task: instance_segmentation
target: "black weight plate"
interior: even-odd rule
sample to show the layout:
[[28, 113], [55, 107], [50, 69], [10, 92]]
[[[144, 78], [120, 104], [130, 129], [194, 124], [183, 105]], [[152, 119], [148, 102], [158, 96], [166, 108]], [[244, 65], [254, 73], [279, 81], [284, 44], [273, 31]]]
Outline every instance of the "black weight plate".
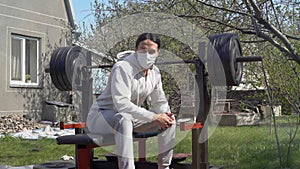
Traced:
[[[228, 86], [238, 85], [240, 82], [241, 74], [239, 73], [241, 69], [242, 64], [236, 62], [236, 57], [240, 57], [241, 55], [241, 53], [239, 49], [239, 41], [237, 36], [233, 34], [226, 34], [227, 36], [222, 37], [219, 40], [221, 42], [219, 48], [221, 47], [221, 52], [219, 53], [224, 67], [226, 78], [226, 82]], [[223, 40], [225, 41], [222, 42], [221, 43], [223, 37]]]
[[73, 46], [66, 48], [66, 51], [64, 52], [64, 56], [62, 57], [61, 58], [59, 63], [60, 65], [61, 81], [63, 81], [65, 85], [64, 84], [65, 90], [69, 91], [72, 90], [72, 80], [74, 65], [74, 60], [78, 57], [80, 50], [81, 52], [81, 47], [77, 46]]
[[58, 71], [59, 71], [58, 76], [58, 80], [64, 89], [64, 91], [69, 91], [69, 89], [66, 79], [65, 66], [69, 65], [67, 64], [66, 64], [65, 60], [68, 52], [70, 48], [71, 47], [64, 47], [61, 52], [57, 59]]
[[51, 55], [50, 62], [50, 74], [51, 80], [54, 84], [57, 89], [57, 79], [55, 79], [56, 77], [55, 72], [56, 74], [55, 69], [55, 62], [57, 55], [57, 53], [60, 51], [57, 49], [53, 51]]
[[57, 65], [57, 61], [56, 61], [58, 56], [61, 51], [61, 48], [57, 48], [56, 51], [55, 49], [51, 56], [50, 65], [50, 73], [51, 79], [56, 88], [60, 90], [64, 90], [60, 83], [59, 82], [57, 76], [59, 72], [58, 73]]
[[75, 59], [76, 59], [81, 51], [81, 47], [77, 46], [72, 46], [70, 47], [63, 47], [56, 49], [53, 53], [51, 57], [50, 66], [50, 74], [55, 87], [62, 91], [68, 91], [72, 90], [72, 79]]
[[207, 53], [208, 51], [207, 62], [207, 66], [210, 80], [213, 86], [226, 86], [226, 83], [225, 70], [221, 61], [221, 58], [218, 53], [216, 46], [216, 40], [215, 35], [209, 37], [210, 41], [210, 43], [208, 43], [208, 48]]
[[59, 63], [61, 58], [61, 54], [62, 56], [65, 50], [65, 47], [60, 47], [58, 50], [60, 51], [58, 52], [54, 62], [55, 66], [54, 65], [55, 72], [54, 76], [56, 76], [57, 83], [59, 87], [58, 89], [62, 91], [63, 91], [67, 90], [65, 89], [65, 85], [63, 81], [61, 80], [61, 76], [60, 65]]
[[[237, 63], [236, 61], [236, 57], [238, 57], [242, 56], [240, 44], [240, 42], [237, 35], [228, 33], [226, 34], [219, 34], [210, 36], [209, 38], [216, 52], [217, 52], [217, 56], [215, 53], [214, 54], [210, 54], [213, 59], [214, 63], [218, 58], [217, 57], [218, 54], [218, 56], [223, 65], [217, 64], [218, 67], [221, 66], [223, 67], [223, 72], [221, 68], [217, 68], [220, 71], [210, 71], [214, 72], [212, 76], [216, 76], [217, 77], [212, 77], [213, 81], [213, 85], [217, 85], [222, 86], [225, 84], [221, 79], [222, 79], [221, 74], [225, 74], [226, 80], [226, 84], [228, 86], [240, 85], [239, 84], [241, 80], [242, 72], [242, 63]], [[216, 68], [217, 67], [215, 65], [214, 68]], [[211, 64], [209, 65], [213, 65], [215, 64]]]
[[65, 71], [65, 67], [69, 66], [69, 62], [68, 64], [67, 61], [66, 61], [68, 53], [71, 48], [72, 47], [65, 47], [62, 54], [61, 54], [60, 58], [58, 62], [60, 63], [58, 63], [59, 65], [60, 77], [59, 79], [62, 84], [63, 82], [63, 86], [65, 90], [65, 91], [69, 91], [71, 83], [70, 85], [67, 80], [67, 76]]
[[66, 84], [63, 77], [63, 73], [62, 70], [63, 70], [65, 65], [61, 62], [64, 60], [68, 49], [67, 48], [69, 47], [65, 47], [61, 48], [61, 51], [56, 61], [57, 66], [56, 67], [58, 72], [57, 75], [58, 82], [60, 83], [63, 89], [63, 91], [68, 91], [67, 86], [66, 88]]

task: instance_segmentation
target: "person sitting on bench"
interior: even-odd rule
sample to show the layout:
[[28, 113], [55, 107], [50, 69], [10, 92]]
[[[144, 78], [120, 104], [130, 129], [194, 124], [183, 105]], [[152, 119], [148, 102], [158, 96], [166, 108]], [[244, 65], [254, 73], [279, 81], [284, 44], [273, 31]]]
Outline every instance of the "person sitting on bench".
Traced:
[[[159, 54], [160, 44], [160, 40], [156, 34], [148, 33], [143, 33], [137, 38], [135, 52], [115, 64], [112, 69], [107, 86], [103, 92], [96, 100], [88, 114], [87, 121], [88, 128], [91, 133], [104, 134], [114, 133], [114, 137], [116, 145], [116, 151], [118, 158], [118, 163], [119, 169], [134, 169], [133, 133], [156, 131], [160, 132], [158, 135], [158, 169], [168, 169], [172, 159], [176, 128], [174, 115], [170, 112], [170, 108], [166, 98], [162, 86], [160, 70], [154, 65], [155, 61]], [[148, 98], [150, 105], [150, 110], [141, 107], [142, 103]]]

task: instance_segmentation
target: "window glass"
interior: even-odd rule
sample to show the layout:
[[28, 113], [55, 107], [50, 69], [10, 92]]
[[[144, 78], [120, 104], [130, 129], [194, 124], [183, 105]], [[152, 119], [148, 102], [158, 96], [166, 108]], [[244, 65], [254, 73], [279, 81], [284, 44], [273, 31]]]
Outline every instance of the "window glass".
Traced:
[[25, 62], [26, 60], [25, 67], [25, 74], [28, 76], [26, 77], [30, 77], [31, 84], [32, 83], [37, 83], [37, 41], [35, 40], [30, 40], [26, 39], [26, 49]]
[[12, 44], [11, 61], [11, 79], [13, 80], [17, 80], [21, 81], [22, 79], [22, 71], [21, 67], [22, 61], [22, 41], [21, 39], [13, 38], [12, 39]]
[[39, 40], [40, 39], [23, 36], [17, 35], [12, 35], [11, 48], [11, 84], [18, 85], [18, 84], [23, 85], [21, 84], [32, 85], [37, 85], [38, 83], [38, 66], [39, 44]]

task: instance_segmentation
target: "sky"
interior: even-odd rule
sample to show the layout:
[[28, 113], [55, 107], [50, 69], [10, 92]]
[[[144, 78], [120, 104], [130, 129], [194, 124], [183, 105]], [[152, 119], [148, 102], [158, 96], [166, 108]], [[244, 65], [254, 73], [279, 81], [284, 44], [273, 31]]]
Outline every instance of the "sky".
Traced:
[[80, 23], [80, 26], [82, 22], [86, 22], [86, 26], [87, 25], [94, 21], [93, 20], [92, 16], [88, 16], [90, 13], [91, 15], [91, 3], [94, 3], [94, 0], [72, 0], [73, 8], [75, 15], [76, 21], [79, 26]]

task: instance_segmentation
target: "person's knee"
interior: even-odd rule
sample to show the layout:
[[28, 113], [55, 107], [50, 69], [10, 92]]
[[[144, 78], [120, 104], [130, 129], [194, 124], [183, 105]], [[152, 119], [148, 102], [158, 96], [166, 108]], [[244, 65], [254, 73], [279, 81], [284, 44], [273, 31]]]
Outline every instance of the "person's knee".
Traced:
[[119, 122], [120, 125], [123, 126], [124, 126], [128, 127], [133, 128], [133, 122], [129, 119], [125, 117], [121, 118], [121, 120]]
[[132, 133], [133, 127], [133, 123], [131, 117], [125, 114], [125, 115], [121, 113], [117, 113], [119, 114], [116, 114], [116, 119], [119, 121], [115, 124], [118, 124], [115, 126], [115, 130], [120, 131], [122, 131], [122, 133], [127, 132], [127, 131]]

